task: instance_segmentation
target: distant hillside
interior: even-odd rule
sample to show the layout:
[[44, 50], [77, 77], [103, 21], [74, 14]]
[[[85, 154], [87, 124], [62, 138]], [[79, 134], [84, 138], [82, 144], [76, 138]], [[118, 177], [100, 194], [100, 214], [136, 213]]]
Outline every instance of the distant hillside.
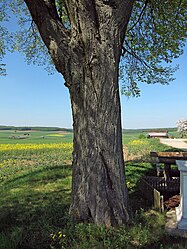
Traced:
[[34, 130], [41, 131], [62, 131], [71, 132], [74, 130], [70, 129], [55, 127], [25, 127], [9, 126], [1, 126], [0, 124], [0, 130], [10, 130], [25, 131], [30, 131]]
[[173, 127], [175, 128], [154, 128], [140, 129], [123, 129], [123, 132], [126, 133], [132, 133], [139, 132], [139, 133], [143, 132], [158, 131], [165, 131], [167, 130], [169, 132], [173, 132], [177, 131], [177, 128]]
[[[10, 130], [25, 131], [29, 131], [33, 130], [40, 131], [60, 131], [73, 132], [73, 129], [69, 129], [56, 127], [24, 127], [10, 126], [6, 126], [0, 125], [0, 130]], [[123, 129], [123, 133], [133, 133], [138, 132], [140, 133], [154, 131], [163, 131], [167, 130], [169, 132], [174, 132], [178, 129], [176, 128], [148, 128], [146, 129]]]

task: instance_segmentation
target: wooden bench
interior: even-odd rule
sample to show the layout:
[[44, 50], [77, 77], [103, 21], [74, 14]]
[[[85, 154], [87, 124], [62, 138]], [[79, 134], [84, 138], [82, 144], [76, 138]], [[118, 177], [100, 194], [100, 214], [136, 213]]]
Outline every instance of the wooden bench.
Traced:
[[155, 158], [155, 162], [157, 167], [159, 167], [159, 164], [162, 163], [164, 164], [164, 172], [165, 176], [167, 179], [171, 179], [172, 175], [171, 174], [171, 165], [176, 165], [176, 160], [187, 160], [187, 152], [150, 152], [150, 156], [154, 158]]

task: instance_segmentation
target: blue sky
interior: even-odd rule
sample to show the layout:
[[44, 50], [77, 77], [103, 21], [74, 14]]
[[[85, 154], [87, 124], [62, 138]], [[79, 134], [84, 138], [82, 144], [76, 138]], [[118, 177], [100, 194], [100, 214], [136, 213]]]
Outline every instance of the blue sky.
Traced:
[[[57, 73], [50, 75], [41, 67], [32, 65], [27, 65], [23, 56], [17, 53], [12, 54], [8, 53], [5, 58], [6, 67], [8, 75], [5, 77], [0, 77], [0, 125], [31, 126], [55, 126], [68, 128], [72, 127], [71, 109], [68, 90], [64, 85], [64, 81], [61, 75]], [[141, 92], [141, 97], [137, 98], [128, 98], [121, 95], [122, 113], [122, 122], [123, 128], [142, 128], [175, 127], [176, 123], [179, 119], [187, 118], [187, 59], [187, 46], [185, 52], [179, 59], [175, 60], [175, 64], [179, 64], [180, 68], [175, 74], [176, 80], [166, 86], [157, 84], [153, 85], [140, 84]]]
[[176, 122], [181, 119], [187, 119], [187, 45], [184, 50], [184, 54], [173, 62], [174, 65], [179, 64], [179, 69], [174, 75], [176, 79], [168, 85], [164, 85], [156, 84], [152, 85], [140, 84], [141, 92], [141, 97], [137, 98], [132, 98], [128, 99], [122, 96], [121, 98], [122, 106], [122, 124], [124, 128], [155, 128], [176, 127]]

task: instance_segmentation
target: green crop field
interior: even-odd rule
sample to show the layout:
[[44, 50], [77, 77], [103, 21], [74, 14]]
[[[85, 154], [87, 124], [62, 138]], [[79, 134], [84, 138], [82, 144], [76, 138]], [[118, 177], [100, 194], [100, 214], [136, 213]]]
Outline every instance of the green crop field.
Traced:
[[[0, 130], [0, 143], [7, 144], [13, 144], [20, 143], [18, 144], [32, 143], [63, 143], [72, 142], [73, 137], [73, 133], [72, 132], [54, 131], [15, 131], [17, 132], [10, 130], [6, 131]], [[24, 136], [27, 138], [22, 139], [18, 138], [19, 136], [23, 138], [24, 134], [29, 134], [28, 136]]]
[[[148, 248], [159, 249], [174, 249], [187, 248], [187, 243], [185, 239], [180, 239], [176, 237], [172, 237], [165, 233], [164, 227], [165, 223], [165, 215], [153, 210], [141, 195], [137, 187], [137, 183], [141, 176], [148, 174], [152, 174], [155, 170], [150, 162], [149, 152], [152, 150], [156, 151], [169, 150], [167, 146], [161, 145], [157, 139], [146, 139], [146, 132], [142, 131], [133, 131], [123, 134], [124, 151], [126, 163], [126, 173], [127, 183], [133, 214], [133, 219], [130, 224], [114, 228], [106, 228], [102, 226], [96, 226], [92, 224], [75, 224], [69, 216], [68, 210], [71, 202], [71, 170], [72, 152], [73, 148], [72, 144], [73, 136], [72, 132], [58, 131], [7, 131], [0, 131], [0, 249], [87, 249], [91, 248], [100, 249], [144, 249]], [[23, 139], [17, 138], [29, 133], [28, 137]]]

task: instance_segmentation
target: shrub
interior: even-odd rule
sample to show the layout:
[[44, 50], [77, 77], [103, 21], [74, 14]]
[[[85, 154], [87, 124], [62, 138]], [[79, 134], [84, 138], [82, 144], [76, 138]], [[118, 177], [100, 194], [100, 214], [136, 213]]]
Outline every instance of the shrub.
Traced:
[[138, 138], [141, 139], [146, 139], [146, 136], [144, 134], [140, 134]]

